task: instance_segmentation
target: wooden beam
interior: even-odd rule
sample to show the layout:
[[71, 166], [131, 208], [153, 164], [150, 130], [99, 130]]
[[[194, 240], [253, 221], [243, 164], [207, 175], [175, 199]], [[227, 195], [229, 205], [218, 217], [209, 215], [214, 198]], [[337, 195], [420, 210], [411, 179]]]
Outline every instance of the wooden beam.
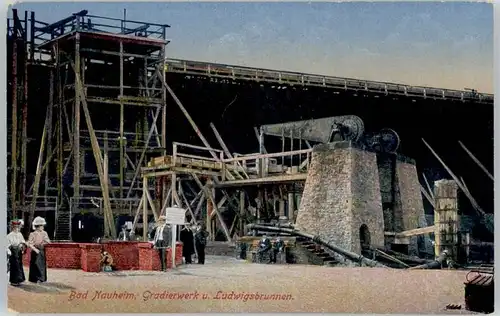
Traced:
[[[75, 75], [75, 79], [79, 88], [76, 92], [79, 97], [82, 106], [84, 111], [85, 118], [89, 132], [95, 160], [100, 180], [102, 191], [104, 206], [104, 216], [108, 216], [108, 220], [110, 224], [110, 232], [113, 238], [116, 237], [116, 226], [115, 228], [109, 197], [109, 193], [108, 182], [104, 175], [102, 158], [98, 141], [94, 131], [86, 99], [85, 93], [82, 87], [81, 78], [77, 75]], [[75, 70], [75, 66], [72, 60], [69, 61], [76, 74], [80, 73]]]
[[228, 187], [245, 186], [250, 185], [265, 184], [283, 182], [301, 181], [305, 181], [307, 177], [307, 173], [298, 173], [296, 174], [285, 175], [275, 176], [270, 176], [262, 178], [248, 179], [242, 180], [224, 181], [214, 185], [217, 188]]
[[453, 180], [457, 183], [458, 186], [464, 193], [468, 198], [472, 205], [478, 213], [484, 217], [485, 213], [467, 189], [468, 188], [464, 188], [463, 184], [461, 182], [457, 177], [432, 148], [423, 138], [422, 140], [431, 152], [442, 165], [448, 173], [452, 176]]
[[231, 237], [229, 233], [228, 229], [217, 207], [217, 204], [214, 199], [210, 191], [207, 187], [203, 185], [196, 175], [193, 172], [192, 176], [195, 181], [199, 187], [199, 188], [203, 190], [206, 198], [210, 200], [213, 205], [214, 211], [215, 212], [223, 230], [226, 237], [227, 241], [231, 241]]
[[393, 236], [399, 238], [404, 238], [413, 236], [422, 235], [435, 232], [436, 227], [437, 226], [433, 225], [427, 227], [414, 229], [400, 232], [384, 232], [384, 235], [389, 236]]
[[461, 141], [458, 141], [460, 145], [477, 165], [485, 172], [492, 181], [494, 181], [494, 177], [486, 168], [468, 149]]

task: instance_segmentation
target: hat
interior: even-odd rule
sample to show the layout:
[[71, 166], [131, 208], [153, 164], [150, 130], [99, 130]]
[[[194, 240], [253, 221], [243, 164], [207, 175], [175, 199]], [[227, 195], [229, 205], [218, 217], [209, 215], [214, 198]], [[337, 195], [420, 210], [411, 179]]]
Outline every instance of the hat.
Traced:
[[166, 218], [166, 216], [159, 216], [156, 221], [155, 225], [157, 226], [161, 226], [161, 225], [165, 224]]
[[23, 224], [22, 220], [16, 219], [15, 219], [11, 221], [11, 225], [14, 226], [22, 226]]
[[46, 222], [44, 218], [40, 217], [36, 217], [33, 221], [32, 225], [34, 229], [37, 226], [45, 226], [46, 224]]

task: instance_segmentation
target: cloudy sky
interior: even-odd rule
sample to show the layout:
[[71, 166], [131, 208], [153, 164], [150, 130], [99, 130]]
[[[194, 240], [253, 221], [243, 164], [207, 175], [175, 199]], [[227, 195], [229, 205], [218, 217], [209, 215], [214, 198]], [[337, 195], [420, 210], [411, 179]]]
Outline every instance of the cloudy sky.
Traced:
[[99, 3], [79, 3], [24, 3], [15, 6], [19, 9], [35, 11], [37, 20], [53, 22], [83, 9], [89, 10], [89, 14], [121, 18], [126, 8], [128, 19], [170, 24], [168, 53], [169, 57], [321, 74], [458, 89], [473, 88], [486, 92], [493, 92], [493, 8], [491, 4], [479, 3], [434, 2], [368, 3], [229, 3], [136, 3], [131, 2]]

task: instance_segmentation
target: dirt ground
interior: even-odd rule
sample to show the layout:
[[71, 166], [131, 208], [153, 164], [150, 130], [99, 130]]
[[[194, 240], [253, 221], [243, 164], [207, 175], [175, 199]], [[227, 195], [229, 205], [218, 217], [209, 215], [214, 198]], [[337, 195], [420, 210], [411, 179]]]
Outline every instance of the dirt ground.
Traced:
[[[40, 285], [27, 283], [19, 287], [8, 286], [8, 308], [21, 313], [99, 313], [181, 313], [204, 312], [316, 312], [359, 313], [449, 313], [456, 314], [461, 311], [445, 312], [445, 305], [458, 304], [464, 306], [464, 284], [466, 271], [431, 270], [417, 270], [411, 271], [374, 268], [340, 268], [294, 265], [261, 265], [242, 262], [232, 258], [208, 257], [205, 265], [182, 266], [175, 271], [164, 272], [128, 271], [108, 273], [87, 273], [77, 270], [63, 270], [49, 269], [48, 282]], [[227, 295], [233, 293], [233, 298]]]

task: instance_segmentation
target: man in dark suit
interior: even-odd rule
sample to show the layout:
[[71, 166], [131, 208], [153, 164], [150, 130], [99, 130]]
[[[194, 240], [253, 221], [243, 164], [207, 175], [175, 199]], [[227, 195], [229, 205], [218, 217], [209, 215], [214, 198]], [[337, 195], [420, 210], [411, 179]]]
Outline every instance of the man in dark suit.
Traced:
[[171, 246], [171, 239], [172, 239], [170, 226], [166, 224], [165, 220], [166, 220], [165, 216], [160, 216], [157, 221], [156, 225], [151, 234], [153, 237], [154, 235], [153, 241], [154, 247], [158, 250], [161, 264], [161, 270], [166, 272], [166, 249]]
[[127, 226], [126, 225], [122, 225], [121, 230], [122, 228], [121, 232], [120, 232], [117, 240], [120, 241], [130, 241], [131, 239], [131, 235], [130, 231], [127, 230]]
[[195, 235], [195, 245], [198, 258], [198, 264], [204, 264], [205, 260], [205, 248], [209, 234], [206, 230], [204, 226], [198, 225], [196, 234]]
[[192, 255], [194, 252], [194, 236], [192, 231], [189, 226], [184, 226], [184, 227], [181, 231], [180, 235], [180, 239], [183, 244], [183, 248], [182, 250], [183, 256], [185, 259], [185, 263], [187, 264], [191, 264], [192, 262]]

